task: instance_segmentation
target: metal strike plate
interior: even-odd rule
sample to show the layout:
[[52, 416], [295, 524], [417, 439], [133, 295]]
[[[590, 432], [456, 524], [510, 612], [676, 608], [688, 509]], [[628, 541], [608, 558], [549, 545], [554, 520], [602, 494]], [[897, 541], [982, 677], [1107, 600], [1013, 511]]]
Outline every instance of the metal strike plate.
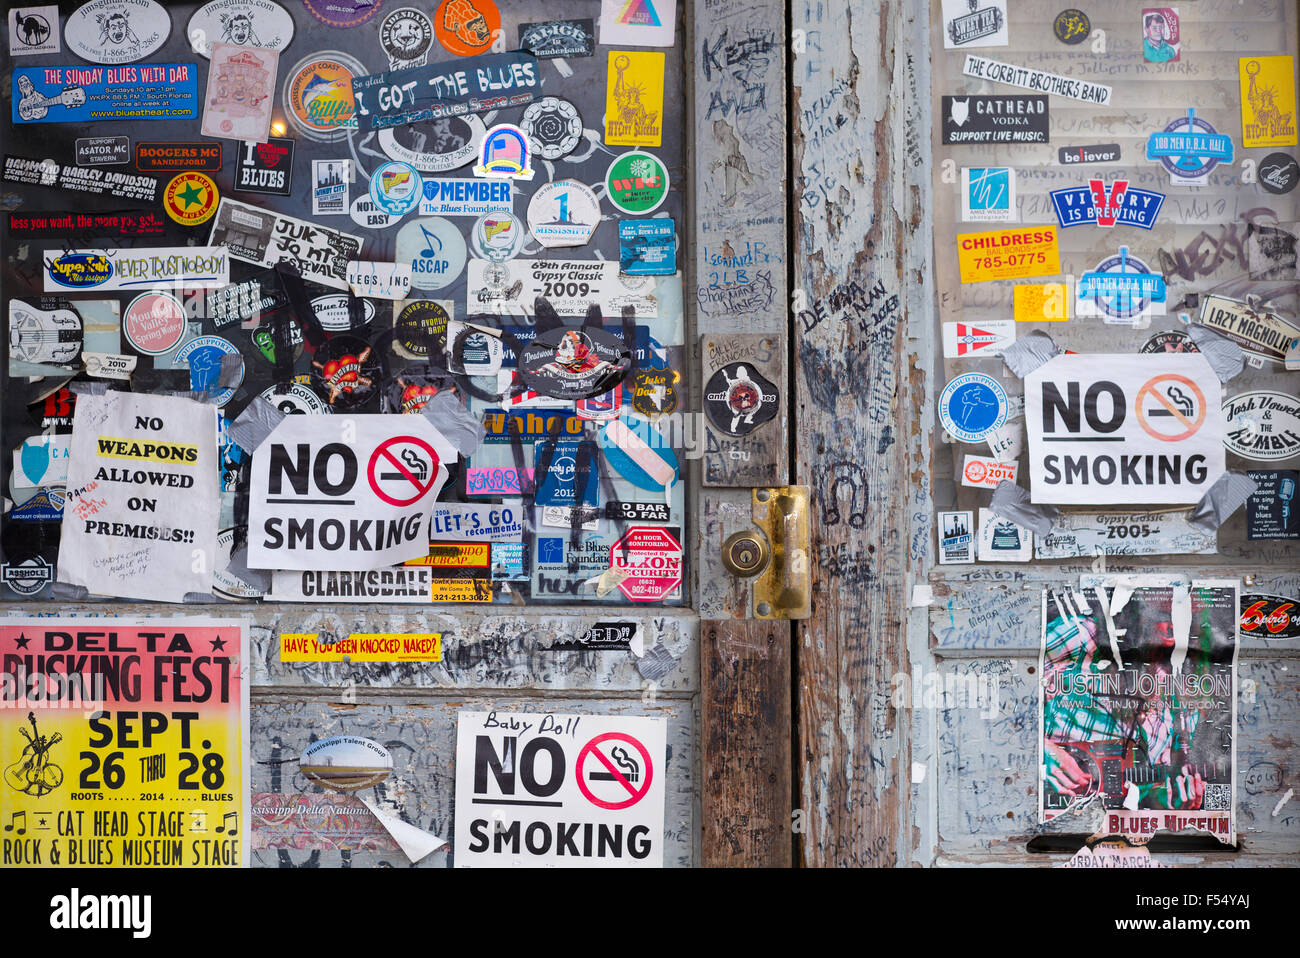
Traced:
[[809, 487], [805, 486], [756, 488], [752, 492], [752, 515], [754, 524], [762, 531], [770, 548], [770, 561], [753, 581], [752, 595], [754, 619], [802, 619], [811, 616], [811, 604]]

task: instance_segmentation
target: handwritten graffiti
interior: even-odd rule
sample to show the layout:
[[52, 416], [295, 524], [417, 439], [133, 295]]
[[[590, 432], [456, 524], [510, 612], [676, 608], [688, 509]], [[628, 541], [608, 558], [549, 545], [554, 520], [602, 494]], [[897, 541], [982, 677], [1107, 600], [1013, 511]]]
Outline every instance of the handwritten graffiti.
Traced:
[[866, 507], [869, 485], [866, 470], [860, 465], [850, 462], [836, 462], [827, 467], [819, 467], [813, 471], [816, 476], [815, 486], [820, 492], [819, 499], [823, 526], [839, 525], [842, 520], [840, 499], [843, 494], [848, 512], [848, 524], [853, 528], [864, 528], [866, 521]]
[[[1277, 217], [1268, 207], [1257, 207], [1243, 213], [1240, 221], [1219, 227], [1217, 233], [1202, 231], [1183, 248], [1171, 250], [1160, 249], [1158, 255], [1161, 270], [1166, 282], [1176, 278], [1188, 281], [1213, 275], [1226, 263], [1235, 263], [1252, 274], [1252, 278], [1267, 278], [1256, 274], [1295, 267], [1297, 236], [1276, 227]], [[1252, 262], [1252, 241], [1259, 259]]]
[[706, 121], [718, 115], [724, 118], [766, 110], [767, 74], [778, 44], [774, 30], [758, 33], [729, 41], [729, 28], [724, 30], [715, 38], [705, 38], [702, 44], [702, 62], [706, 80], [720, 82], [719, 88], [711, 92], [709, 105], [706, 112]]
[[771, 307], [774, 298], [775, 290], [770, 270], [758, 270], [753, 280], [724, 285], [699, 287], [697, 291], [697, 299], [702, 310], [711, 315], [749, 314]]

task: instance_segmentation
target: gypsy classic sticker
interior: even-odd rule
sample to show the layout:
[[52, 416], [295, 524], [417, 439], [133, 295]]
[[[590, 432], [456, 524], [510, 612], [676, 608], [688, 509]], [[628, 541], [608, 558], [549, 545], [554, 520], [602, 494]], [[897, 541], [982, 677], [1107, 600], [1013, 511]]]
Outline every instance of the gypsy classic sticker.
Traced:
[[366, 75], [368, 71], [358, 60], [342, 52], [329, 51], [311, 55], [298, 62], [289, 72], [284, 85], [282, 96], [286, 115], [291, 125], [308, 138], [322, 142], [334, 142], [346, 138], [348, 129], [356, 127], [356, 106], [352, 91], [353, 78]]
[[961, 280], [962, 284], [1054, 275], [1060, 273], [1057, 226], [1044, 226], [1024, 229], [962, 234], [956, 235]]
[[210, 57], [213, 44], [222, 43], [280, 51], [286, 48], [293, 39], [295, 29], [292, 15], [283, 7], [269, 0], [215, 0], [200, 7], [191, 17], [186, 28], [187, 36], [195, 53], [206, 58]]
[[1077, 45], [1085, 41], [1091, 35], [1092, 29], [1091, 21], [1087, 14], [1077, 8], [1067, 8], [1056, 15], [1053, 22], [1053, 32], [1057, 39], [1068, 45]]
[[515, 125], [502, 123], [492, 127], [483, 138], [479, 153], [481, 162], [473, 168], [474, 175], [482, 177], [531, 180], [536, 173], [530, 164], [530, 146], [524, 131]]
[[971, 95], [966, 97], [944, 96], [941, 101], [942, 123], [942, 144], [947, 145], [961, 145], [1003, 143], [1047, 143], [1050, 139], [1050, 114], [1047, 96], [1037, 95]]
[[423, 193], [421, 174], [411, 165], [401, 161], [391, 161], [381, 165], [372, 173], [369, 185], [370, 198], [381, 211], [395, 217], [401, 217], [415, 209], [420, 204]]
[[[192, 391], [212, 393], [217, 407], [223, 407], [233, 398], [244, 378], [245, 369], [241, 353], [232, 343], [221, 337], [209, 335], [197, 337], [185, 343], [176, 353], [172, 360], [176, 366], [188, 365], [190, 372], [190, 387]], [[237, 372], [234, 376], [225, 377], [227, 385], [222, 385], [224, 368], [223, 357], [232, 355], [239, 358]]]
[[665, 54], [654, 52], [610, 51], [608, 58], [604, 141], [607, 146], [661, 146], [663, 125], [664, 70]]
[[718, 368], [707, 381], [704, 400], [705, 412], [710, 422], [721, 431], [732, 436], [744, 436], [775, 418], [780, 410], [780, 393], [775, 385], [745, 363], [733, 362]]
[[1230, 137], [1217, 132], [1209, 122], [1196, 116], [1194, 108], [1189, 108], [1186, 116], [1172, 121], [1162, 130], [1152, 134], [1147, 140], [1146, 155], [1147, 160], [1158, 160], [1168, 173], [1173, 185], [1204, 185], [1209, 175], [1221, 162], [1230, 163], [1234, 156], [1234, 148]]
[[1093, 271], [1085, 272], [1077, 285], [1077, 311], [1080, 316], [1102, 316], [1106, 323], [1134, 325], [1143, 317], [1151, 313], [1163, 314], [1167, 290], [1163, 276], [1155, 272], [1142, 260], [1129, 254], [1128, 247], [1121, 247], [1118, 254], [1102, 260]]
[[1258, 165], [1258, 181], [1265, 191], [1277, 195], [1287, 194], [1293, 190], [1300, 181], [1300, 165], [1295, 158], [1285, 153], [1278, 152], [1267, 155]]
[[599, 328], [553, 329], [539, 334], [523, 351], [519, 361], [519, 375], [528, 387], [544, 395], [567, 400], [583, 399], [602, 394], [620, 381], [631, 363], [630, 352], [621, 340], [611, 333]]
[[195, 172], [186, 172], [178, 175], [169, 182], [163, 193], [163, 207], [169, 217], [182, 226], [194, 226], [204, 223], [214, 215], [220, 198], [215, 182], [207, 175]]
[[583, 127], [581, 118], [573, 104], [557, 97], [548, 96], [529, 104], [525, 109], [520, 125], [528, 139], [532, 151], [544, 159], [555, 160], [572, 153], [582, 139]]
[[609, 167], [605, 179], [606, 193], [612, 205], [622, 212], [632, 215], [645, 215], [657, 209], [666, 198], [669, 190], [669, 175], [666, 167], [655, 155], [635, 149], [616, 157]]
[[953, 438], [963, 442], [974, 443], [982, 441], [994, 430], [1002, 426], [1007, 419], [1008, 397], [1000, 384], [993, 378], [982, 373], [967, 373], [953, 379], [945, 387], [939, 400], [939, 413], [942, 426]]
[[1242, 57], [1239, 62], [1240, 97], [1244, 148], [1289, 146], [1297, 144], [1296, 101], [1294, 78], [1294, 61], [1292, 56]]
[[155, 356], [167, 353], [180, 344], [187, 331], [187, 314], [181, 302], [173, 296], [163, 292], [149, 292], [136, 297], [127, 307], [123, 315], [121, 327], [127, 342], [135, 351], [144, 355]]
[[70, 51], [88, 61], [108, 65], [131, 63], [149, 57], [164, 44], [171, 32], [170, 16], [162, 4], [149, 0], [92, 0], [69, 15], [63, 29], [63, 38]]
[[367, 403], [375, 393], [378, 384], [384, 377], [384, 368], [378, 353], [365, 340], [349, 335], [338, 335], [331, 338], [317, 350], [312, 363], [312, 383], [319, 391], [325, 394], [330, 405], [339, 410], [355, 409]]
[[1144, 60], [1149, 63], [1159, 63], [1176, 62], [1180, 59], [1181, 45], [1180, 17], [1176, 7], [1158, 7], [1156, 8], [1144, 8], [1142, 12], [1143, 52]]
[[433, 40], [433, 21], [422, 11], [413, 7], [403, 7], [392, 11], [381, 22], [379, 28], [379, 41], [388, 57], [390, 70], [395, 70], [427, 64], [427, 56]]
[[600, 221], [599, 198], [591, 188], [575, 179], [564, 179], [545, 184], [531, 197], [528, 209], [528, 229], [541, 245], [548, 248], [584, 246], [589, 242]]
[[11, 56], [35, 55], [56, 53], [61, 51], [59, 6], [55, 5], [33, 7], [25, 6], [12, 8], [7, 14], [9, 30], [9, 51]]
[[397, 233], [395, 248], [395, 261], [410, 264], [412, 271], [412, 287], [424, 290], [440, 290], [454, 281], [464, 269], [467, 257], [467, 247], [461, 231], [451, 221], [437, 217], [412, 220]]
[[1297, 397], [1269, 391], [1251, 391], [1228, 398], [1223, 403], [1222, 410], [1225, 422], [1224, 445], [1231, 452], [1244, 458], [1256, 461], [1278, 461], [1300, 456], [1300, 401]]
[[290, 138], [271, 138], [265, 143], [243, 143], [239, 162], [236, 167], [234, 190], [241, 192], [249, 192], [287, 196], [291, 195], [292, 173], [295, 141]]
[[473, 56], [490, 51], [494, 40], [501, 32], [501, 15], [493, 0], [444, 0], [434, 14], [434, 29], [439, 43], [450, 52], [460, 56]]

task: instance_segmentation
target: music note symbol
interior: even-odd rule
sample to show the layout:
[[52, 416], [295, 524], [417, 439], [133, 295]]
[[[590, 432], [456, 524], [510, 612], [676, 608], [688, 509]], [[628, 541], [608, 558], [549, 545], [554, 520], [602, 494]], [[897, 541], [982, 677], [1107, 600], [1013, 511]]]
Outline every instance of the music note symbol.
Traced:
[[11, 814], [11, 823], [3, 828], [7, 832], [15, 830], [15, 823], [21, 818], [23, 826], [16, 829], [16, 833], [21, 836], [25, 834], [26, 830], [26, 810]]
[[232, 837], [238, 833], [237, 812], [227, 812], [223, 817], [223, 821], [222, 825], [216, 827], [215, 831], [218, 833], [223, 833], [227, 832], [226, 823], [234, 819], [235, 824], [230, 827], [228, 833]]

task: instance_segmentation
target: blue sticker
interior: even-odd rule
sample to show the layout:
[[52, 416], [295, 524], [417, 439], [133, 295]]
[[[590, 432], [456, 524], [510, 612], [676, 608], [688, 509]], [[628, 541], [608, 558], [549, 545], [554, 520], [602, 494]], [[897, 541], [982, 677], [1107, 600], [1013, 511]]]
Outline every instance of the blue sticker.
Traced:
[[80, 123], [100, 121], [193, 119], [198, 116], [197, 63], [165, 63], [123, 66], [63, 66], [16, 68], [12, 75], [12, 119], [14, 123]]
[[423, 195], [423, 183], [420, 173], [410, 164], [400, 161], [391, 161], [380, 165], [372, 174], [369, 183], [369, 195], [376, 207], [388, 215], [400, 217], [412, 211], [419, 205]]
[[939, 402], [939, 413], [942, 426], [954, 438], [962, 442], [975, 443], [984, 440], [989, 433], [1003, 425], [1007, 417], [1008, 401], [1006, 393], [996, 380], [984, 373], [968, 373], [952, 379], [944, 389]]
[[188, 364], [190, 371], [191, 390], [197, 392], [208, 392], [214, 394], [216, 404], [220, 407], [225, 405], [235, 394], [243, 379], [244, 369], [241, 357], [239, 376], [233, 386], [219, 387], [223, 355], [240, 355], [238, 349], [224, 338], [209, 335], [198, 337], [187, 342], [173, 356], [173, 362], [177, 367]]
[[28, 521], [61, 521], [65, 497], [62, 492], [55, 490], [42, 490], [19, 505], [14, 506], [8, 514], [9, 520]]
[[460, 60], [355, 77], [351, 85], [358, 112], [365, 129], [373, 130], [524, 105], [530, 103], [541, 86], [541, 74], [537, 58], [527, 52], [514, 52], [477, 55], [468, 61]]
[[674, 220], [668, 218], [624, 220], [619, 221], [620, 259], [620, 272], [629, 275], [673, 275], [676, 271], [676, 237]]
[[[537, 486], [534, 498], [535, 504], [545, 506], [599, 505], [599, 485], [596, 450], [590, 441], [574, 440], [557, 440], [553, 444], [545, 441], [536, 443], [534, 450], [534, 462]], [[542, 465], [549, 455], [549, 468], [543, 473]]]
[[674, 481], [678, 478], [679, 468], [678, 459], [667, 438], [648, 422], [639, 419], [621, 418], [607, 424], [600, 432], [601, 445], [607, 462], [625, 479], [642, 490], [661, 491], [666, 485], [646, 470], [650, 468]]
[[528, 579], [525, 544], [520, 542], [491, 542], [490, 559], [491, 576], [494, 581], [511, 581]]
[[543, 564], [562, 564], [565, 560], [565, 544], [563, 538], [555, 537], [542, 537], [537, 540], [538, 563]]
[[1235, 153], [1230, 136], [1219, 134], [1210, 123], [1195, 116], [1195, 110], [1189, 108], [1187, 115], [1172, 122], [1162, 130], [1151, 135], [1148, 140], [1146, 154], [1148, 160], [1159, 160], [1174, 181], [1201, 181], [1221, 162], [1231, 162]]
[[1123, 321], [1140, 316], [1153, 302], [1162, 303], [1166, 301], [1166, 286], [1162, 275], [1153, 272], [1142, 260], [1129, 255], [1128, 247], [1121, 247], [1119, 254], [1103, 260], [1094, 271], [1085, 272], [1078, 284], [1079, 302], [1090, 301], [1102, 315], [1112, 320]]
[[1060, 225], [1064, 228], [1087, 224], [1113, 228], [1116, 224], [1136, 226], [1148, 230], [1152, 229], [1165, 200], [1164, 194], [1130, 187], [1128, 180], [1117, 180], [1108, 187], [1102, 179], [1091, 179], [1088, 186], [1056, 190], [1050, 193]]
[[502, 444], [511, 442], [512, 429], [517, 429], [522, 442], [528, 444], [546, 438], [556, 418], [560, 420], [557, 435], [558, 439], [580, 438], [584, 430], [584, 420], [575, 414], [574, 409], [539, 408], [529, 408], [507, 411], [496, 408], [486, 410], [483, 417], [483, 424], [485, 431], [483, 442], [487, 444]]

